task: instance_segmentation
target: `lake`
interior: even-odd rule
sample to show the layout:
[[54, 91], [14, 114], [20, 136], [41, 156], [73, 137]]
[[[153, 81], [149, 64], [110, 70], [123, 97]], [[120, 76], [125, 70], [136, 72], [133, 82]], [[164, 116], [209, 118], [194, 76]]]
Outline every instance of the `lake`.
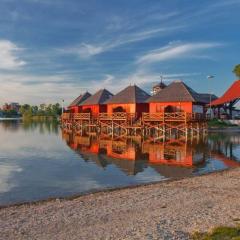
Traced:
[[3, 121], [0, 126], [0, 205], [4, 205], [29, 201], [41, 200], [54, 197], [63, 197], [110, 188], [134, 185], [202, 174], [240, 166], [240, 133], [212, 133], [205, 137], [188, 140], [179, 140], [162, 143], [154, 143], [140, 138], [124, 139], [112, 139], [101, 136], [80, 136], [65, 132], [54, 122], [37, 122]]

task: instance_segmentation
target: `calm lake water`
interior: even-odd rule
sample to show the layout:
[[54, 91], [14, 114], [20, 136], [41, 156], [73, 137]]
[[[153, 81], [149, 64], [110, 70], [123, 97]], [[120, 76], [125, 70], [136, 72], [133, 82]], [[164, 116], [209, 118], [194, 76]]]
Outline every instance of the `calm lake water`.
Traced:
[[69, 196], [95, 190], [132, 185], [201, 174], [233, 167], [240, 166], [240, 133], [233, 134], [213, 133], [202, 139], [196, 139], [192, 141], [178, 141], [166, 143], [153, 143], [139, 139], [112, 140], [95, 136], [76, 136], [62, 132], [58, 125], [53, 123], [23, 122], [0, 122], [0, 205], [45, 199], [47, 198]]

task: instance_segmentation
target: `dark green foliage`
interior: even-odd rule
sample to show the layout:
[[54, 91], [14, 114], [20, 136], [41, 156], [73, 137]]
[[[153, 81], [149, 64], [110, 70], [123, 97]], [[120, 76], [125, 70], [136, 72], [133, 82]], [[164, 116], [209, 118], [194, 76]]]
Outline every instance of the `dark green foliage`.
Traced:
[[220, 127], [218, 128], [224, 127], [222, 128], [227, 127], [231, 127], [235, 126], [235, 125], [227, 123], [221, 120], [217, 119], [213, 119], [209, 121], [208, 122], [208, 127]]
[[240, 78], [240, 64], [239, 64], [235, 66], [233, 70], [233, 72], [236, 76]]
[[198, 232], [193, 234], [192, 237], [193, 240], [240, 240], [240, 227], [219, 227], [214, 229], [210, 232], [208, 233], [200, 233]]
[[20, 112], [24, 118], [30, 118], [51, 117], [56, 118], [61, 115], [61, 109], [60, 104], [56, 103], [57, 104], [50, 104], [48, 105], [44, 104], [40, 104], [40, 106], [31, 106], [26, 104], [21, 106], [20, 111]]

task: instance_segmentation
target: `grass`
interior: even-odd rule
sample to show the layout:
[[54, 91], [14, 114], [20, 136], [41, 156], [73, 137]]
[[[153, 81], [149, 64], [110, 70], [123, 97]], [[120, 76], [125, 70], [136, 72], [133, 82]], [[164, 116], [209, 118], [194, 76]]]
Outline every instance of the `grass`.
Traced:
[[205, 233], [201, 233], [197, 232], [192, 235], [192, 239], [195, 240], [240, 240], [240, 226], [236, 227], [222, 227], [214, 228], [211, 232]]
[[237, 125], [227, 123], [219, 119], [213, 119], [209, 121], [208, 122], [208, 127], [221, 127], [219, 128], [224, 127], [224, 128], [227, 127], [232, 127]]

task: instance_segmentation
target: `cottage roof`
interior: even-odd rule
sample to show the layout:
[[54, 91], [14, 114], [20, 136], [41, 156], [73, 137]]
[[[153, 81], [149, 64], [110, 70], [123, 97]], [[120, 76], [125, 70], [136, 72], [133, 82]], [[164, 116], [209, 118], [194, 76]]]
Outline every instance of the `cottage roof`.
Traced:
[[80, 104], [92, 95], [88, 92], [85, 92], [85, 93], [78, 96], [69, 106], [69, 107], [78, 106], [80, 105], [78, 104]]
[[210, 103], [210, 98], [211, 100], [212, 101], [214, 101], [219, 98], [214, 94], [204, 93], [199, 94], [201, 95], [202, 102], [208, 104]]
[[147, 100], [147, 102], [191, 102], [206, 103], [206, 98], [205, 94], [200, 94], [196, 92], [191, 88], [181, 81], [174, 81], [169, 85], [158, 93]]
[[137, 103], [144, 103], [150, 96], [150, 95], [136, 85], [132, 85], [134, 86], [129, 86], [124, 89], [115, 95], [110, 99], [105, 102], [107, 104], [114, 104]]
[[236, 80], [223, 95], [223, 96], [216, 100], [211, 103], [213, 105], [223, 105], [223, 104], [231, 102], [232, 101], [236, 101], [234, 100], [240, 99], [240, 80]]
[[113, 95], [112, 93], [105, 89], [100, 89], [102, 90], [97, 91], [95, 94], [88, 98], [83, 102], [80, 104], [81, 106], [88, 105], [93, 105], [104, 104], [104, 102], [111, 98]]

